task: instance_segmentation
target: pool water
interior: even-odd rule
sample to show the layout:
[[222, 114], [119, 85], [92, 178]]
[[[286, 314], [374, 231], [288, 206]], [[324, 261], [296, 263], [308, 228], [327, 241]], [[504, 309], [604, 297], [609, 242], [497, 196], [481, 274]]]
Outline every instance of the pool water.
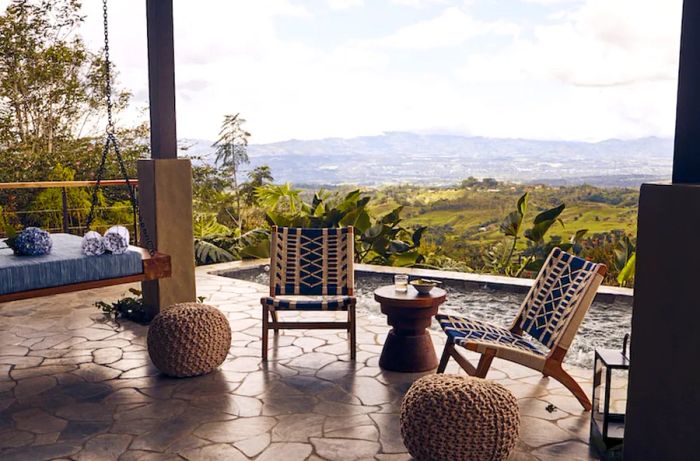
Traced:
[[[630, 331], [632, 306], [623, 300], [616, 300], [612, 303], [594, 302], [588, 312], [569, 350], [564, 362], [581, 367], [592, 368], [593, 360], [593, 350], [597, 348], [620, 349], [624, 335]], [[501, 289], [479, 288], [468, 288], [447, 282], [444, 286], [447, 292], [447, 300], [439, 309], [493, 323], [500, 326], [509, 328], [526, 294], [512, 292]], [[363, 311], [371, 315], [381, 315], [379, 305], [373, 298], [373, 292], [377, 287], [391, 283], [391, 276], [357, 272], [355, 283], [358, 311]], [[269, 275], [263, 266], [259, 268], [233, 271], [221, 275], [262, 284], [269, 285]], [[432, 328], [440, 330], [437, 322], [433, 322]]]

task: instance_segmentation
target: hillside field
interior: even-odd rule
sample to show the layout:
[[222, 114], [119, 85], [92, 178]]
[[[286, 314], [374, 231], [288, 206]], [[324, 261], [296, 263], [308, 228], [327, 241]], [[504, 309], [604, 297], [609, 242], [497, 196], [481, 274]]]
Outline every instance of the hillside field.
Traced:
[[377, 215], [386, 213], [398, 206], [404, 206], [405, 224], [429, 226], [424, 240], [438, 246], [446, 256], [458, 259], [472, 247], [486, 247], [501, 241], [503, 236], [498, 227], [508, 214], [515, 209], [519, 197], [525, 192], [529, 193], [528, 209], [524, 220], [525, 228], [530, 227], [536, 215], [542, 211], [564, 203], [566, 207], [561, 216], [562, 224], [555, 224], [548, 235], [561, 237], [562, 241], [568, 241], [579, 229], [587, 229], [586, 237], [592, 237], [596, 234], [620, 231], [636, 239], [636, 229], [638, 190], [627, 188], [601, 188], [589, 186], [564, 186], [524, 185], [497, 183], [485, 184], [478, 181], [465, 181], [462, 187], [431, 187], [393, 186], [368, 191], [372, 197], [370, 204]]

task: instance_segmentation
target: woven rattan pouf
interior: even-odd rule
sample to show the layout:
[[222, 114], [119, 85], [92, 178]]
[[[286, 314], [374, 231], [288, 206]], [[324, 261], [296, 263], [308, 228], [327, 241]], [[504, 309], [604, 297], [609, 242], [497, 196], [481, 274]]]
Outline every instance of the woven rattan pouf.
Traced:
[[175, 377], [189, 377], [208, 373], [219, 367], [226, 358], [231, 342], [231, 330], [227, 318], [216, 308], [206, 305], [194, 303], [182, 303], [171, 306], [155, 317], [149, 328], [147, 340], [149, 354], [154, 365], [164, 374]]
[[520, 419], [517, 401], [511, 392], [501, 385], [481, 379], [439, 374], [422, 377], [416, 381], [407, 392], [402, 403], [400, 417], [400, 427], [404, 443], [411, 455], [419, 461], [491, 461], [506, 460], [514, 448], [518, 437]]

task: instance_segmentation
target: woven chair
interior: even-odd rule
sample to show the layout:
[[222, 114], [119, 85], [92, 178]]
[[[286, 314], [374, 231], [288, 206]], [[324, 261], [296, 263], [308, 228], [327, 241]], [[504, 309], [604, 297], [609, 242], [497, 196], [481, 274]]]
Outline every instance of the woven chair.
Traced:
[[[338, 228], [299, 228], [273, 227], [271, 236], [270, 295], [261, 299], [263, 324], [262, 339], [262, 357], [265, 362], [268, 356], [268, 338], [270, 328], [277, 334], [280, 328], [287, 329], [346, 329], [349, 334], [351, 360], [356, 358], [356, 324], [353, 270], [354, 240], [352, 227]], [[348, 311], [348, 320], [343, 322], [283, 322], [278, 320], [278, 311]]]
[[[546, 377], [550, 375], [570, 390], [588, 412], [591, 408], [591, 402], [580, 386], [562, 367], [562, 362], [607, 270], [606, 265], [593, 263], [565, 252], [555, 247], [548, 257], [521, 307], [517, 316], [509, 329], [503, 328], [480, 321], [459, 316], [438, 314], [436, 317], [448, 337], [437, 372], [443, 373], [450, 358], [454, 358], [469, 375], [485, 378], [494, 357], [511, 361], [541, 372]], [[457, 349], [456, 345], [481, 354], [479, 362], [475, 368]]]

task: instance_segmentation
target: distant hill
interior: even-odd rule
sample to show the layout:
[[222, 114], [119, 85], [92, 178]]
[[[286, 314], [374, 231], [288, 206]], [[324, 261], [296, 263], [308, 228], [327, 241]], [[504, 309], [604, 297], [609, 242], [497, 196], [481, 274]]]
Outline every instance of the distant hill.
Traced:
[[[455, 136], [451, 135], [426, 135], [402, 132], [390, 132], [382, 135], [351, 138], [332, 138], [317, 140], [294, 140], [265, 144], [255, 144], [248, 146], [252, 167], [263, 164], [271, 166], [276, 181], [310, 185], [330, 185], [353, 184], [371, 186], [385, 184], [407, 183], [421, 185], [439, 185], [454, 184], [470, 176], [520, 182], [539, 182], [555, 185], [592, 184], [602, 186], [620, 186], [635, 187], [643, 182], [665, 180], [671, 176], [673, 139], [651, 137], [629, 140], [608, 140], [595, 143]], [[203, 162], [214, 163], [210, 140], [182, 140], [180, 144], [192, 146], [184, 153], [191, 156], [200, 156]]]

